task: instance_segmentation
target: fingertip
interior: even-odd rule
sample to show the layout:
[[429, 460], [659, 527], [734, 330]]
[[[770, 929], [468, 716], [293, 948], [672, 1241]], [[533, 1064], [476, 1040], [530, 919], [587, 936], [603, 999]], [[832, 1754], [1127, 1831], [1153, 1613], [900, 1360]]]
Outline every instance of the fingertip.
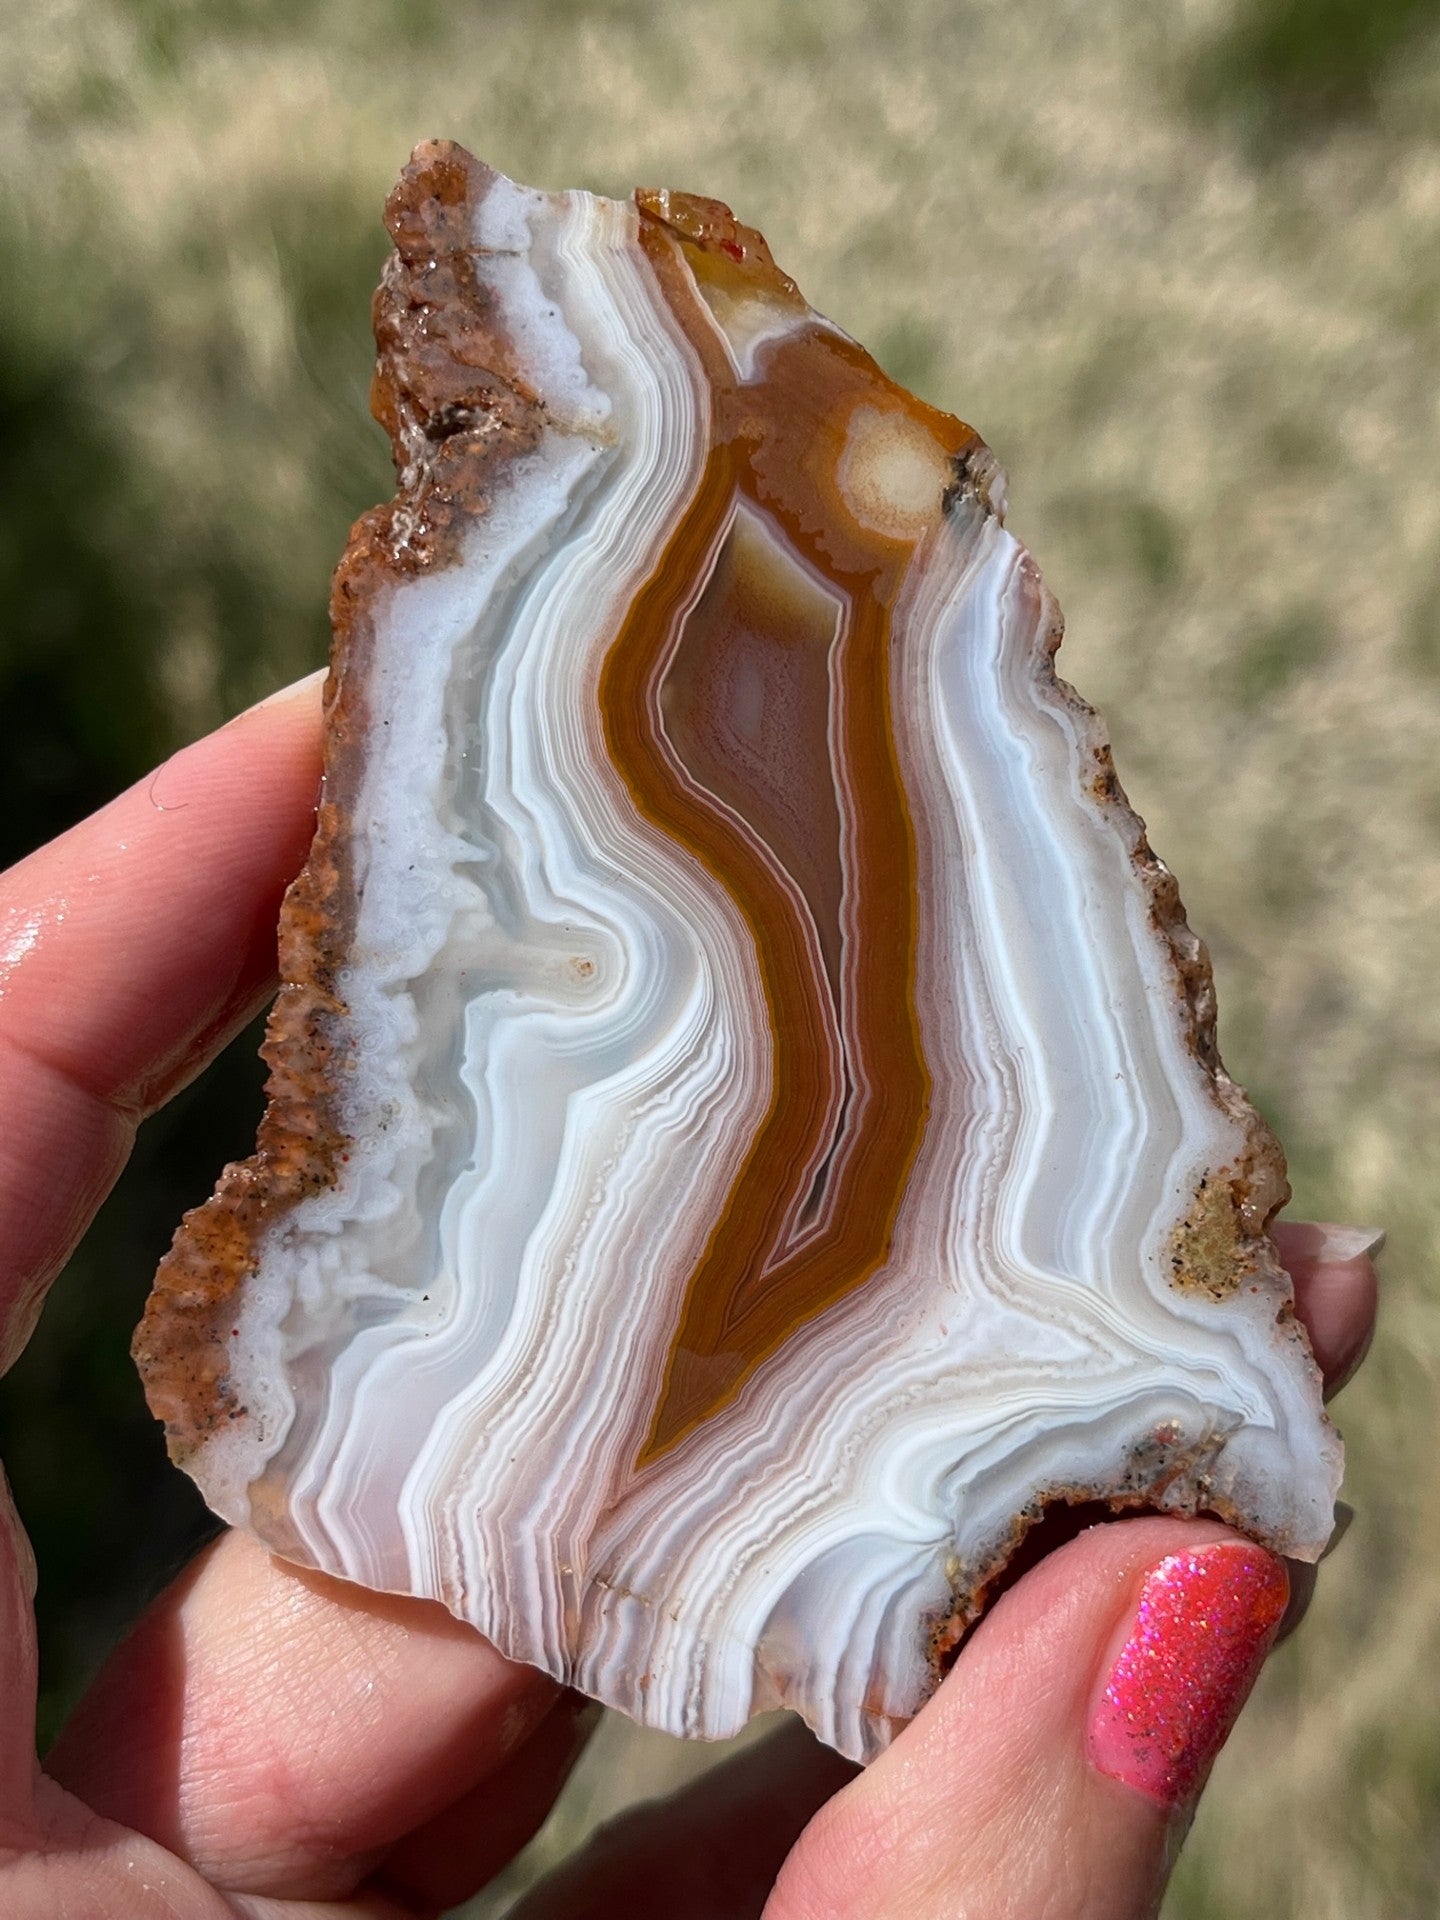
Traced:
[[235, 726], [261, 714], [289, 713], [297, 717], [312, 717], [318, 720], [323, 710], [323, 692], [330, 670], [328, 666], [323, 666], [265, 696], [236, 716], [229, 724]]
[[506, 1661], [491, 1644], [433, 1602], [383, 1595], [286, 1565], [246, 1536], [230, 1532], [213, 1544], [160, 1599], [116, 1652], [56, 1743], [48, 1764], [57, 1779], [98, 1811], [167, 1845], [221, 1887], [293, 1898], [340, 1898], [387, 1848], [498, 1769], [525, 1743], [561, 1695], [550, 1677]]
[[1104, 1678], [1086, 1719], [1085, 1751], [1092, 1768], [1170, 1813], [1190, 1808], [1249, 1693], [1286, 1614], [1292, 1593], [1285, 1561], [1250, 1542], [1231, 1538], [1174, 1550], [1144, 1573], [1119, 1645], [1105, 1665]]
[[161, 812], [174, 810], [174, 783], [183, 782], [182, 804], [190, 804], [191, 791], [202, 802], [235, 789], [236, 801], [249, 811], [259, 807], [277, 817], [279, 864], [288, 880], [309, 842], [323, 766], [324, 691], [329, 669], [321, 668], [279, 689], [239, 713], [220, 728], [182, 748], [151, 777], [147, 794]]
[[[1143, 1516], [1094, 1526], [1051, 1554], [997, 1601], [964, 1645], [953, 1670], [896, 1744], [820, 1813], [785, 1868], [765, 1920], [812, 1920], [821, 1913], [871, 1920], [896, 1911], [923, 1920], [954, 1912], [1064, 1912], [1073, 1920], [1137, 1920], [1152, 1913], [1175, 1853], [1175, 1832], [1277, 1628], [1287, 1589], [1284, 1565], [1215, 1520]], [[1216, 1671], [1206, 1667], [1205, 1618], [1220, 1622], [1231, 1658]], [[1121, 1701], [1107, 1700], [1112, 1678], [1132, 1647]], [[1098, 1748], [1109, 1765], [1098, 1765], [1092, 1725], [1108, 1704], [1109, 1722]], [[1147, 1695], [1151, 1656], [1171, 1691]]]
[[1369, 1350], [1375, 1331], [1379, 1298], [1379, 1280], [1372, 1253], [1384, 1236], [1362, 1229], [1343, 1229], [1305, 1223], [1278, 1223], [1275, 1232], [1277, 1251], [1293, 1282], [1296, 1313], [1304, 1325], [1324, 1381], [1326, 1399], [1333, 1397], [1354, 1376]]
[[323, 768], [325, 697], [330, 669], [321, 668], [273, 692], [236, 715], [221, 728], [183, 751], [227, 757], [239, 751], [247, 761], [284, 776], [288, 770], [317, 790]]

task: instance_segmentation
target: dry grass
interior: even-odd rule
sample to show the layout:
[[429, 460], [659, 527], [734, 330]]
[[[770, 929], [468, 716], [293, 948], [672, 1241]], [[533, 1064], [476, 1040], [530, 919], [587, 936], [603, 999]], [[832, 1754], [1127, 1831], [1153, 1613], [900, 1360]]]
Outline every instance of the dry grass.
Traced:
[[[30, 321], [73, 340], [78, 377], [118, 438], [155, 547], [137, 560], [175, 583], [153, 665], [175, 727], [194, 729], [313, 658], [325, 579], [347, 517], [385, 487], [378, 436], [364, 427], [364, 293], [384, 246], [375, 215], [412, 141], [450, 132], [523, 179], [615, 189], [662, 181], [722, 195], [762, 228], [809, 295], [929, 398], [973, 418], [1012, 472], [1012, 524], [1036, 551], [1068, 612], [1067, 671], [1111, 718], [1121, 768], [1218, 959], [1227, 1056], [1288, 1140], [1304, 1212], [1391, 1226], [1385, 1318], [1367, 1378], [1341, 1401], [1358, 1522], [1331, 1566], [1307, 1631], [1277, 1658], [1213, 1782], [1169, 1914], [1396, 1920], [1440, 1907], [1440, 1191], [1440, 578], [1436, 392], [1440, 363], [1440, 57], [1425, 39], [1377, 79], [1366, 113], [1264, 160], [1183, 105], [1192, 53], [1221, 22], [1213, 5], [1111, 0], [1023, 8], [998, 0], [633, 3], [201, 5], [57, 0], [11, 25], [1, 58], [16, 107], [0, 130]], [[619, 1779], [653, 1789], [672, 1756], [614, 1731], [565, 1818], [571, 1837]]]

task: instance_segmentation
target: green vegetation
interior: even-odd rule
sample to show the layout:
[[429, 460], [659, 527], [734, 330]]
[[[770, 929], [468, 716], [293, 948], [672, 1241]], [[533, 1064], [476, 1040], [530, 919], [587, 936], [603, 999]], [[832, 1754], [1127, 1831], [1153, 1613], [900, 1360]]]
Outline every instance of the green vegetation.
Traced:
[[1242, 0], [1214, 42], [1191, 64], [1191, 94], [1197, 104], [1241, 124], [1262, 151], [1306, 138], [1323, 137], [1337, 121], [1374, 115], [1393, 71], [1440, 23], [1438, 0]]
[[[8, 23], [0, 55], [7, 207], [0, 309], [0, 777], [7, 858], [46, 837], [197, 732], [323, 657], [325, 583], [351, 517], [389, 488], [383, 442], [366, 420], [368, 295], [386, 248], [378, 208], [413, 140], [452, 132], [523, 178], [617, 190], [663, 180], [725, 196], [763, 229], [814, 300], [935, 400], [975, 420], [1012, 473], [1012, 515], [1069, 614], [1064, 669], [1112, 719], [1120, 767], [1218, 960], [1226, 1053], [1288, 1142], [1301, 1211], [1391, 1227], [1386, 1313], [1367, 1377], [1340, 1402], [1357, 1517], [1304, 1632], [1278, 1656], [1217, 1774], [1168, 1909], [1172, 1920], [1408, 1920], [1440, 1909], [1440, 1182], [1440, 507], [1436, 437], [1440, 72], [1433, 0], [1106, 0], [1016, 8], [1009, 0], [793, 0], [494, 0], [415, 5], [396, 0], [41, 0]], [[40, 1554], [47, 1720], [63, 1713], [111, 1636], [204, 1528], [184, 1482], [166, 1470], [124, 1351], [152, 1266], [179, 1214], [251, 1135], [260, 1079], [249, 1042], [159, 1122], [51, 1301], [37, 1343], [0, 1390], [0, 1445]], [[701, 1758], [612, 1726], [541, 1847], [565, 1847], [624, 1790], [650, 1789]]]

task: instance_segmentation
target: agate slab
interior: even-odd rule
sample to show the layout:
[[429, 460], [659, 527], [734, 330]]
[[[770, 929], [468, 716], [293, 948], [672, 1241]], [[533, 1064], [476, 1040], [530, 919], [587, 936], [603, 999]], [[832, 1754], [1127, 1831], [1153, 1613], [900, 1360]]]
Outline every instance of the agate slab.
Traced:
[[714, 201], [655, 191], [625, 201], [523, 190], [446, 143], [419, 148], [386, 210], [395, 248], [376, 299], [376, 412], [395, 444], [399, 497], [359, 522], [336, 578], [324, 793], [312, 856], [286, 902], [260, 1143], [178, 1231], [135, 1343], [151, 1404], [212, 1507], [293, 1559], [377, 1588], [436, 1597], [502, 1647], [658, 1728], [717, 1737], [781, 1702], [849, 1755], [873, 1755], [919, 1707], [1026, 1530], [1048, 1506], [1084, 1502], [1218, 1513], [1276, 1549], [1313, 1559], [1329, 1535], [1341, 1457], [1265, 1226], [1287, 1192], [1281, 1150], [1218, 1060], [1210, 963], [1119, 787], [1100, 720], [1053, 671], [1061, 621], [1027, 553], [1005, 529], [1002, 476], [974, 430], [901, 392], [854, 342], [810, 310], [760, 238]]

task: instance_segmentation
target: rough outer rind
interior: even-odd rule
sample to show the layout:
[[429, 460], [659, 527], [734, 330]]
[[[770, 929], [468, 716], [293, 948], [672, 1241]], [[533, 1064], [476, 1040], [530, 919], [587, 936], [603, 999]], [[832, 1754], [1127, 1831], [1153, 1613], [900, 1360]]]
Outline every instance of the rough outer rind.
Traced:
[[1050, 615], [1045, 654], [1037, 671], [1089, 736], [1095, 768], [1091, 796], [1112, 812], [1118, 830], [1130, 844], [1132, 864], [1147, 892], [1153, 925], [1169, 947], [1182, 1011], [1182, 1027], [1194, 1056], [1209, 1077], [1218, 1106], [1244, 1128], [1245, 1150], [1222, 1176], [1203, 1184], [1189, 1223], [1176, 1234], [1172, 1260], [1173, 1284], [1223, 1297], [1257, 1269], [1279, 1277], [1267, 1226], [1291, 1196], [1284, 1153], [1276, 1136], [1223, 1066], [1217, 1043], [1217, 1011], [1212, 962], [1206, 944], [1188, 925], [1176, 878], [1149, 845], [1143, 820], [1131, 808], [1115, 769], [1110, 744], [1098, 712], [1055, 671], [1054, 660], [1064, 636], [1063, 616], [1048, 591], [1041, 586]]
[[474, 272], [472, 218], [491, 173], [454, 142], [428, 142], [418, 147], [385, 207], [394, 247], [372, 306], [378, 357], [371, 392], [371, 411], [390, 437], [400, 488], [394, 500], [357, 520], [333, 580], [330, 609], [333, 638], [325, 699], [324, 779], [312, 851], [283, 903], [279, 927], [279, 988], [262, 1051], [270, 1072], [255, 1154], [226, 1168], [211, 1199], [186, 1214], [158, 1274], [132, 1348], [152, 1410], [164, 1422], [171, 1457], [182, 1464], [217, 1428], [243, 1414], [227, 1361], [235, 1293], [255, 1264], [260, 1240], [300, 1200], [335, 1186], [347, 1147], [335, 1090], [353, 1070], [353, 1037], [336, 983], [353, 935], [355, 886], [352, 823], [365, 748], [367, 663], [375, 610], [390, 584], [453, 561], [463, 524], [482, 514], [502, 469], [534, 447], [547, 416], [518, 377], [502, 320]]

